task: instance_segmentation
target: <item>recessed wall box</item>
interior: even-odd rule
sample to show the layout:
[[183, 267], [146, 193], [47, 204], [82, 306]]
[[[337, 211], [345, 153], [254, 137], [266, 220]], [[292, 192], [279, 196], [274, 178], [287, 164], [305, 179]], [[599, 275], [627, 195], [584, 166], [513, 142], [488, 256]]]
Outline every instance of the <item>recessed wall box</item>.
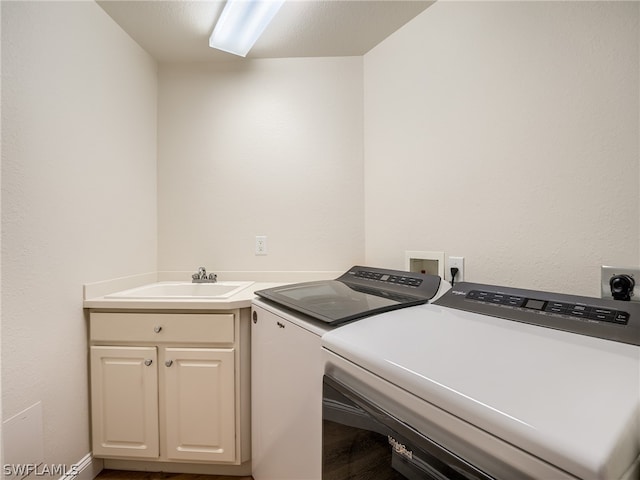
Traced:
[[444, 262], [445, 256], [444, 252], [432, 251], [405, 251], [405, 270], [412, 272], [422, 272], [433, 275], [437, 275], [444, 279]]

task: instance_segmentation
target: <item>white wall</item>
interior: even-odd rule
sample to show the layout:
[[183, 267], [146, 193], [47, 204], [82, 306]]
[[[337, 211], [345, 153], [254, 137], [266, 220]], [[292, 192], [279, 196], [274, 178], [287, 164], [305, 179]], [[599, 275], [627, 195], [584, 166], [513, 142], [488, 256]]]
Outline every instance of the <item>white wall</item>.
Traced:
[[[0, 257], [0, 465], [4, 465], [4, 456], [3, 431], [2, 422], [3, 424], [2, 403], [2, 378], [1, 374], [2, 370], [2, 280], [1, 282], [2, 274], [2, 263]], [[2, 197], [1, 193], [2, 173], [1, 166], [2, 162], [0, 157], [0, 214], [2, 211]], [[2, 223], [0, 217], [0, 253], [2, 250]], [[0, 60], [0, 93], [2, 90], [2, 63]], [[0, 30], [2, 23], [2, 9], [0, 6]], [[2, 117], [0, 114], [0, 132], [2, 132]], [[4, 472], [0, 474], [0, 479], [4, 479]], [[0, 144], [2, 144], [2, 137], [0, 133]], [[0, 147], [0, 152], [3, 149]]]
[[434, 250], [465, 257], [466, 280], [599, 296], [600, 265], [606, 264], [634, 266], [640, 264], [639, 233], [639, 4], [635, 2], [438, 2], [366, 55], [364, 61], [366, 263], [403, 267], [405, 250]]
[[[268, 59], [229, 63], [217, 66], [191, 65], [161, 66], [159, 76], [159, 143], [158, 174], [159, 270], [193, 270], [202, 264], [212, 271], [343, 271], [364, 258], [362, 115], [362, 57], [343, 58], [287, 59]], [[254, 251], [255, 235], [267, 235], [268, 256], [255, 256]]]
[[2, 415], [6, 419], [39, 401], [43, 404], [45, 463], [71, 465], [90, 452], [86, 321], [82, 308], [82, 284], [156, 269], [156, 64], [93, 2], [2, 2]]

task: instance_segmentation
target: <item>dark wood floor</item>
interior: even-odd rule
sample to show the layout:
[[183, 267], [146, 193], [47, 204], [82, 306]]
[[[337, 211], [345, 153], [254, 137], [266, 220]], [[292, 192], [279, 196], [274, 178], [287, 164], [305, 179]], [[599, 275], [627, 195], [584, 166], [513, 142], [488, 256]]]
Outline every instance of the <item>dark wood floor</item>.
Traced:
[[193, 474], [189, 474], [162, 472], [140, 472], [130, 471], [110, 470], [104, 469], [96, 478], [96, 480], [254, 480], [249, 476], [227, 476], [215, 475]]

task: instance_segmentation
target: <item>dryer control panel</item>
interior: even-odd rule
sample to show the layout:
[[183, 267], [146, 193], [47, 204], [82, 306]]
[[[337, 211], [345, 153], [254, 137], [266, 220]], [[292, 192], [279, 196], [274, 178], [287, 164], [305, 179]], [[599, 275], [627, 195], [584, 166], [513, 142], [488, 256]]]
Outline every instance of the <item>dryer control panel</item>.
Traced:
[[628, 302], [505, 287], [462, 282], [456, 285], [433, 304], [462, 310], [536, 325], [640, 346], [640, 303]]

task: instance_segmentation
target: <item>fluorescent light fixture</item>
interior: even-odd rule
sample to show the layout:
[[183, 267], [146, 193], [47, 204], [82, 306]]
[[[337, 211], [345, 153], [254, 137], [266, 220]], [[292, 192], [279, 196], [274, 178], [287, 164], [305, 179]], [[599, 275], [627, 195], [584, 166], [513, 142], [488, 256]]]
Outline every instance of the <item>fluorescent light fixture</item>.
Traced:
[[249, 51], [283, 4], [285, 0], [228, 0], [209, 39], [209, 46], [218, 49], [237, 55], [245, 57]]

